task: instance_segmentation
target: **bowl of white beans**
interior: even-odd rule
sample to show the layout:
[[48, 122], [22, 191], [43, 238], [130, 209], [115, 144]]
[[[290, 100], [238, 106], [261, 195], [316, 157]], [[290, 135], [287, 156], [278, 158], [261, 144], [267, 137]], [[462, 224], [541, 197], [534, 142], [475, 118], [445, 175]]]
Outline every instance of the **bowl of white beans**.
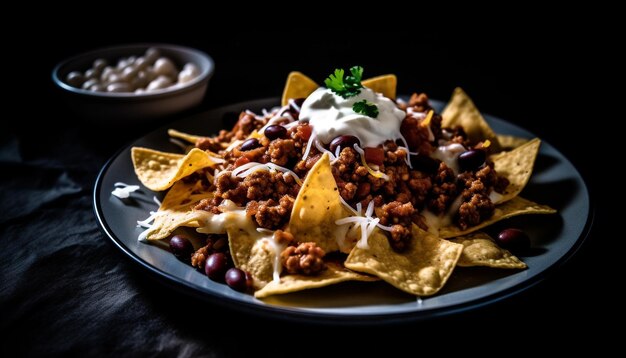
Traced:
[[71, 108], [80, 115], [86, 118], [118, 122], [122, 120], [140, 120], [167, 116], [196, 106], [203, 100], [209, 81], [214, 71], [214, 63], [210, 56], [199, 50], [181, 46], [162, 44], [135, 44], [104, 48], [81, 54], [61, 62], [54, 68], [52, 76], [54, 82], [65, 94]]

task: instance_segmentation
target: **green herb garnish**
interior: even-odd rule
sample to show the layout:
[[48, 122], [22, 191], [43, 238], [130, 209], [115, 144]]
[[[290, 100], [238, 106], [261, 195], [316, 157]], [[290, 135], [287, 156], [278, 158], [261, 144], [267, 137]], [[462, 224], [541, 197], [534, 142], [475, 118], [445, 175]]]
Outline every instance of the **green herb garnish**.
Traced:
[[325, 85], [335, 93], [345, 99], [358, 95], [363, 87], [361, 81], [363, 70], [362, 66], [352, 66], [350, 70], [351, 75], [347, 75], [344, 80], [344, 69], [335, 69], [334, 73], [332, 74], [324, 81]]
[[365, 101], [367, 100], [361, 100], [363, 101], [355, 102], [353, 105], [353, 109], [356, 113], [360, 113], [370, 117], [375, 118], [379, 115], [379, 111], [376, 105], [370, 102]]

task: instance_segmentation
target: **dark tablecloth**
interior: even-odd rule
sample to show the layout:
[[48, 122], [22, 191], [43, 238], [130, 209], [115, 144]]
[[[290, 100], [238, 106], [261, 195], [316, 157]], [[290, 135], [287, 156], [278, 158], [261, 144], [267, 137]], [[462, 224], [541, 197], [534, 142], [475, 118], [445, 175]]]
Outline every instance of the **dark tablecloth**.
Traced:
[[[425, 346], [489, 353], [490, 342], [499, 343], [517, 350], [532, 349], [533, 342], [550, 342], [554, 332], [566, 332], [569, 341], [560, 343], [575, 347], [585, 340], [588, 330], [613, 309], [605, 289], [616, 283], [608, 279], [604, 236], [596, 229], [575, 257], [536, 286], [511, 298], [473, 311], [428, 321], [387, 327], [340, 327], [308, 325], [261, 318], [212, 304], [177, 291], [152, 278], [118, 251], [98, 228], [92, 207], [92, 189], [99, 169], [118, 148], [145, 132], [149, 128], [97, 128], [70, 114], [48, 82], [42, 82], [42, 97], [50, 99], [44, 108], [24, 108], [24, 117], [15, 118], [0, 134], [0, 356], [62, 356], [109, 355], [198, 357], [203, 356], [250, 356], [255, 355], [316, 356], [334, 353], [358, 354], [407, 350], [417, 357]], [[518, 123], [543, 136], [571, 158], [576, 159], [578, 137], [564, 138], [558, 126], [565, 128], [567, 120], [545, 103], [563, 87], [552, 82], [536, 91], [543, 115], [525, 123], [520, 118], [530, 113], [521, 96], [539, 76], [523, 81], [526, 72], [519, 74], [504, 65], [491, 68], [501, 57], [477, 69], [462, 64], [438, 47], [448, 60], [434, 69], [444, 74], [438, 83], [436, 74], [429, 72], [420, 77], [409, 61], [399, 63], [397, 72], [415, 81], [422, 79], [424, 88], [442, 99], [454, 86], [456, 77], [486, 110]], [[313, 72], [319, 78], [319, 60], [323, 59], [326, 67], [352, 64], [358, 56], [345, 56], [335, 63], [311, 50], [309, 59], [298, 59], [296, 65], [279, 58], [276, 66], [236, 55], [246, 46], [219, 42], [208, 45], [201, 41], [189, 44], [204, 49], [216, 58], [218, 71], [202, 108], [250, 98], [279, 95], [283, 76], [294, 67]], [[259, 74], [259, 82], [239, 91], [232, 84], [233, 77], [240, 80], [238, 68], [244, 65]], [[47, 76], [52, 64], [62, 58], [85, 49], [85, 45], [71, 43], [51, 56], [50, 65], [39, 75]], [[395, 70], [381, 56], [363, 61], [374, 74]], [[592, 187], [594, 180], [582, 160], [574, 160]], [[400, 92], [407, 93], [415, 89], [407, 84], [402, 76]], [[586, 129], [569, 126], [570, 131], [583, 138]], [[605, 219], [601, 214], [596, 217], [595, 227], [603, 227]], [[527, 86], [519, 89], [515, 81]]]

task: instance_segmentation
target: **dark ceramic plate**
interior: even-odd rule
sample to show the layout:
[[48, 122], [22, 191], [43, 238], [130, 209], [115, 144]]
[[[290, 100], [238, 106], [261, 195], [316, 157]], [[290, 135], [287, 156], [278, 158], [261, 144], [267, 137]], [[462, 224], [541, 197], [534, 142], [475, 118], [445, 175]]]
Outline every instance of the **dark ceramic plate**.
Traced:
[[[502, 270], [482, 268], [457, 268], [443, 290], [433, 297], [427, 297], [420, 301], [382, 282], [370, 283], [346, 283], [321, 289], [306, 291], [259, 300], [250, 295], [237, 292], [224, 285], [211, 281], [203, 274], [178, 260], [164, 248], [138, 242], [137, 237], [142, 230], [135, 224], [157, 208], [152, 199], [154, 194], [144, 187], [129, 201], [124, 202], [111, 194], [115, 182], [140, 185], [134, 173], [130, 155], [130, 146], [142, 146], [163, 151], [180, 152], [179, 148], [168, 141], [167, 128], [202, 135], [212, 135], [220, 129], [230, 127], [240, 111], [246, 109], [257, 111], [277, 105], [279, 99], [273, 98], [240, 103], [212, 110], [177, 121], [146, 135], [120, 151], [105, 165], [97, 179], [94, 191], [94, 207], [99, 224], [109, 238], [129, 257], [167, 282], [212, 301], [252, 313], [281, 318], [342, 323], [372, 321], [388, 322], [420, 319], [467, 310], [491, 303], [522, 291], [541, 280], [550, 270], [560, 265], [576, 251], [588, 233], [592, 218], [588, 191], [583, 179], [568, 159], [548, 143], [543, 142], [531, 181], [522, 193], [522, 197], [557, 208], [559, 214], [546, 216], [540, 215], [522, 216], [499, 223], [490, 228], [492, 235], [502, 228], [511, 226], [523, 228], [532, 238], [533, 250], [529, 255], [521, 258], [529, 265], [527, 270]], [[497, 133], [533, 138], [533, 134], [503, 120], [487, 115], [487, 119]], [[434, 101], [435, 107], [441, 110], [443, 103]]]

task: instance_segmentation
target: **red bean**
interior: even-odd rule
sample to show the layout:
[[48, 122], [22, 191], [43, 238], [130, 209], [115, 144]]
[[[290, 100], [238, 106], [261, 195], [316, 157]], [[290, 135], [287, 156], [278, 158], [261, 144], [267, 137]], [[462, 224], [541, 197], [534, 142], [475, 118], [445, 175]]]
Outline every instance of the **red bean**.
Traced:
[[286, 138], [287, 136], [287, 130], [284, 126], [280, 125], [270, 125], [264, 130], [264, 134], [268, 139], [272, 140], [280, 138]]
[[343, 148], [348, 147], [352, 148], [354, 144], [356, 144], [360, 146], [360, 142], [358, 138], [354, 136], [348, 135], [342, 135], [333, 139], [330, 144], [329, 148], [332, 153], [335, 153], [337, 147], [342, 148], [339, 150], [343, 150]]
[[180, 235], [175, 235], [170, 239], [169, 246], [172, 253], [180, 260], [189, 261], [191, 256], [193, 252], [193, 246], [189, 240], [189, 239]]
[[439, 162], [431, 157], [426, 155], [419, 154], [417, 155], [411, 155], [411, 164], [413, 169], [421, 171], [427, 173], [432, 173], [436, 172], [439, 166]]
[[247, 291], [248, 287], [247, 277], [245, 272], [237, 268], [231, 268], [226, 272], [225, 276], [225, 280], [228, 286], [237, 291], [242, 292]]
[[257, 148], [261, 146], [260, 142], [255, 138], [251, 138], [246, 140], [245, 140], [241, 146], [241, 151], [249, 151]]
[[486, 154], [484, 150], [478, 149], [474, 149], [461, 153], [458, 158], [458, 163], [462, 171], [474, 171], [481, 167], [485, 162], [486, 158]]
[[305, 98], [299, 98], [295, 99], [291, 100], [293, 101], [289, 101], [289, 107], [288, 111], [295, 121], [299, 120], [300, 108], [301, 110], [302, 105], [305, 100]]
[[502, 247], [510, 250], [514, 253], [523, 253], [527, 252], [530, 248], [530, 240], [528, 236], [524, 231], [518, 229], [512, 228], [502, 230], [495, 241]]
[[205, 272], [207, 276], [211, 279], [215, 281], [223, 282], [225, 278], [225, 274], [228, 269], [229, 264], [227, 256], [223, 253], [213, 253], [206, 259], [205, 268]]

